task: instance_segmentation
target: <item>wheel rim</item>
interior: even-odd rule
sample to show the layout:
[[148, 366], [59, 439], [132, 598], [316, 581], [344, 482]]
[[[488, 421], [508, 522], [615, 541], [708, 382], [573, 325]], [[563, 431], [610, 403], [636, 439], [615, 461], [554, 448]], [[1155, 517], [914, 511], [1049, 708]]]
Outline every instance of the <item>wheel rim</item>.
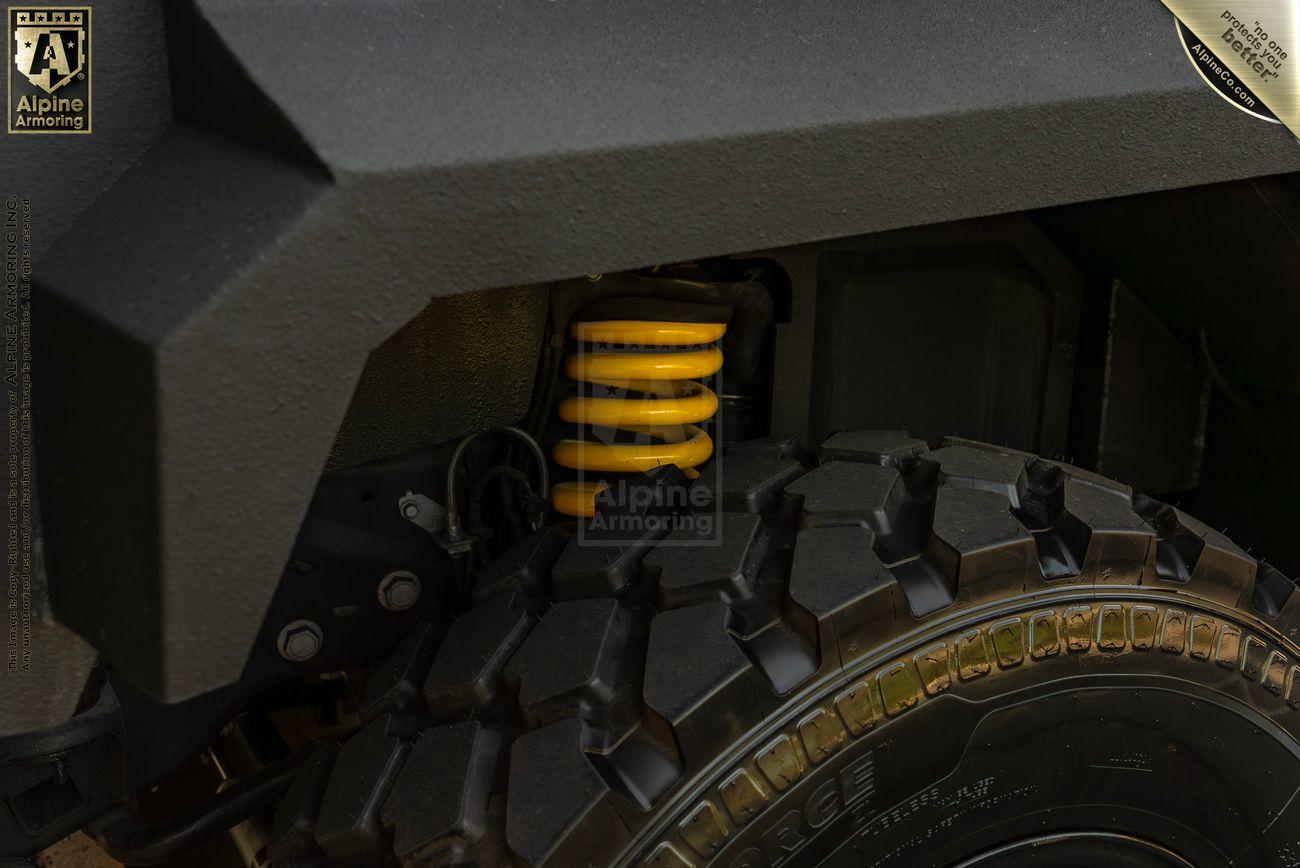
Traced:
[[1020, 840], [988, 849], [957, 864], [952, 868], [1016, 868], [1051, 865], [1055, 868], [1081, 868], [1102, 865], [1129, 868], [1192, 868], [1192, 863], [1159, 844], [1133, 836], [1109, 831], [1079, 831], [1048, 834]]

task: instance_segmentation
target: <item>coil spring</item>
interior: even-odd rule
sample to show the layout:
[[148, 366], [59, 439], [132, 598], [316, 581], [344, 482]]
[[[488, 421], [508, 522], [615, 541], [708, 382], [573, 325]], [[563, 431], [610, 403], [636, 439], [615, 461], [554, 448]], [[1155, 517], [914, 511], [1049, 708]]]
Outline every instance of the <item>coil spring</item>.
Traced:
[[[566, 360], [565, 373], [570, 379], [604, 389], [609, 395], [581, 394], [562, 400], [557, 411], [563, 421], [594, 427], [617, 429], [639, 435], [633, 443], [564, 439], [555, 445], [552, 458], [562, 467], [589, 472], [644, 472], [660, 465], [676, 464], [690, 475], [713, 454], [713, 440], [697, 424], [716, 415], [719, 400], [711, 389], [696, 380], [720, 371], [724, 358], [715, 343], [725, 332], [726, 324], [613, 320], [573, 323], [568, 333], [574, 340], [599, 347], [573, 354]], [[552, 490], [553, 505], [561, 514], [592, 517], [596, 495], [607, 485], [602, 480], [558, 483]]]

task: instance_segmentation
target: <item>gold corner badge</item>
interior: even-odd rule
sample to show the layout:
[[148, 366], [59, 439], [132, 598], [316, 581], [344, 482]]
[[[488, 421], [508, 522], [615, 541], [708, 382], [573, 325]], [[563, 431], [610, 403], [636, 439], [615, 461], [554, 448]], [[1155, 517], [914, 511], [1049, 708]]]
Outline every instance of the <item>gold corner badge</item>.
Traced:
[[1300, 135], [1300, 68], [1294, 55], [1300, 48], [1300, 3], [1275, 0], [1163, 0], [1165, 6], [1175, 15], [1178, 35], [1189, 58], [1204, 81], [1233, 106], [1259, 119], [1283, 124], [1295, 135]]
[[91, 9], [87, 7], [36, 6], [7, 8], [8, 36], [11, 58], [8, 68], [8, 133], [91, 133]]

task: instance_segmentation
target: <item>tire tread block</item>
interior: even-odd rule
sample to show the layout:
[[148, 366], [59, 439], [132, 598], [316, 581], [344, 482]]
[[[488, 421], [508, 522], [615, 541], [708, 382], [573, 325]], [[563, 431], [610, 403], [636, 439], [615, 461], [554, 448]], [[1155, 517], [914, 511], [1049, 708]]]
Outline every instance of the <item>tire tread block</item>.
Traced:
[[1065, 511], [1079, 526], [1072, 534], [1087, 541], [1081, 566], [1081, 578], [1091, 581], [1134, 581], [1145, 575], [1155, 574], [1156, 537], [1151, 527], [1133, 509], [1131, 500], [1118, 492], [1100, 488], [1067, 475], [1063, 479]]
[[572, 718], [522, 735], [512, 746], [508, 784], [506, 838], [510, 848], [532, 866], [553, 865], [604, 864], [612, 860], [630, 836], [628, 829], [609, 799], [612, 790], [582, 750], [582, 721]]
[[860, 524], [878, 528], [889, 527], [891, 518], [908, 495], [899, 471], [895, 467], [845, 462], [831, 462], [811, 471], [787, 488], [787, 493], [802, 497], [806, 523], [821, 526]]
[[702, 762], [760, 720], [771, 703], [770, 694], [761, 674], [727, 631], [728, 608], [720, 602], [662, 612], [651, 623], [643, 692], [646, 705], [670, 724], [688, 764]]
[[1080, 482], [1130, 498], [1133, 494], [1131, 486], [1112, 480], [1098, 474], [1065, 462], [1036, 458], [1041, 464], [1059, 469], [1065, 475]]
[[789, 586], [789, 599], [816, 619], [821, 657], [842, 669], [891, 633], [902, 592], [897, 582], [873, 551], [873, 533], [861, 527], [804, 528], [797, 536]]
[[474, 605], [479, 605], [493, 597], [504, 594], [517, 593], [529, 596], [539, 596], [547, 590], [552, 569], [568, 543], [569, 535], [555, 528], [543, 527], [526, 536], [480, 572], [473, 596]]
[[316, 820], [330, 780], [339, 750], [337, 743], [323, 742], [315, 746], [303, 767], [276, 807], [270, 836], [267, 843], [267, 852], [273, 864], [286, 863], [295, 858], [304, 858], [320, 853], [314, 838]]
[[835, 433], [822, 444], [821, 453], [823, 461], [857, 462], [895, 467], [906, 466], [928, 450], [928, 445], [925, 441], [911, 437], [906, 431], [854, 430]]
[[956, 584], [958, 593], [969, 584], [999, 577], [1014, 577], [1022, 584], [1026, 576], [1038, 575], [1037, 550], [1032, 535], [1011, 512], [1005, 495], [996, 491], [947, 485], [940, 487], [936, 495], [931, 536], [926, 541], [926, 552]]
[[425, 710], [422, 688], [429, 669], [447, 631], [442, 625], [422, 622], [411, 631], [386, 659], [372, 670], [365, 694], [357, 713], [363, 723], [385, 713], [417, 716]]
[[314, 835], [329, 864], [380, 864], [390, 845], [380, 818], [380, 809], [411, 745], [388, 732], [388, 717], [381, 717], [364, 726], [343, 743], [333, 767], [330, 781], [324, 794], [315, 824]]
[[1203, 544], [1190, 576], [1189, 586], [1211, 599], [1233, 606], [1248, 606], [1252, 600], [1259, 562], [1221, 533], [1178, 509], [1171, 507], [1178, 524], [1200, 538]]
[[490, 795], [497, 764], [500, 736], [474, 720], [425, 730], [415, 743], [385, 800], [381, 812], [382, 822], [392, 831], [394, 854], [404, 863], [430, 859], [456, 842], [465, 845], [486, 833]]
[[1014, 509], [1021, 507], [1021, 499], [1028, 485], [1028, 455], [1024, 453], [1011, 453], [964, 446], [944, 446], [926, 454], [923, 460], [938, 465], [942, 479], [950, 486], [969, 488], [1002, 494]]
[[796, 459], [785, 455], [779, 443], [763, 448], [727, 450], [717, 459], [704, 468], [695, 484], [721, 498], [721, 509], [727, 512], [764, 512], [775, 503], [786, 486], [804, 473], [804, 466]]
[[568, 601], [555, 604], [528, 636], [505, 670], [505, 682], [518, 686], [518, 701], [526, 722], [533, 727], [541, 727], [567, 716], [577, 716], [581, 704], [601, 705], [613, 702], [623, 685], [621, 658], [638, 650], [628, 642], [633, 626], [633, 614], [612, 598]]
[[[1292, 583], [1292, 590], [1288, 593], [1276, 594], [1271, 602], [1266, 606], [1256, 606], [1256, 610], [1261, 612], [1273, 622], [1273, 626], [1293, 642], [1300, 642], [1300, 595], [1295, 589], [1296, 580], [1282, 576]], [[1294, 682], [1288, 695], [1296, 697], [1297, 701], [1291, 704], [1300, 706], [1300, 668], [1297, 668]], [[1272, 573], [1279, 572], [1270, 566], [1261, 564], [1261, 573], [1265, 567]], [[1276, 608], [1277, 615], [1268, 616], [1268, 608]]]
[[960, 447], [994, 453], [1005, 456], [1022, 457], [1028, 460], [1038, 459], [1039, 456], [1027, 451], [975, 439], [954, 435], [948, 435], [943, 438], [940, 444], [940, 448], [949, 447]]
[[1295, 590], [1295, 582], [1279, 570], [1265, 562], [1259, 562], [1253, 590], [1251, 605], [1253, 609], [1267, 618], [1276, 619], [1286, 608]]
[[438, 720], [451, 720], [463, 718], [488, 706], [500, 692], [503, 668], [535, 622], [535, 617], [523, 609], [515, 608], [513, 595], [502, 595], [491, 599], [461, 616], [451, 626], [432, 664], [423, 690], [426, 703]]
[[623, 480], [597, 495], [595, 516], [585, 522], [561, 554], [552, 571], [552, 599], [561, 600], [624, 595], [634, 591], [638, 585], [640, 561], [671, 529], [673, 516], [682, 509], [680, 496], [673, 489], [687, 490], [694, 484], [675, 465], [657, 467], [646, 474]]
[[1044, 467], [1057, 469], [1062, 473], [1079, 481], [1129, 497], [1132, 495], [1132, 487], [1063, 461], [1044, 458], [1028, 452], [972, 439], [954, 436], [950, 436], [943, 439], [941, 447], [956, 446], [985, 451], [1005, 456], [1024, 458], [1029, 463], [1036, 463]]
[[674, 531], [664, 541], [679, 544], [661, 546], [645, 558], [645, 567], [658, 569], [658, 601], [661, 609], [677, 608], [720, 599], [731, 601], [745, 598], [751, 594], [753, 581], [764, 554], [761, 531], [763, 522], [756, 513], [722, 513], [718, 534], [718, 545], [690, 545], [695, 536], [691, 530]]
[[585, 546], [575, 542], [567, 546], [559, 558], [552, 573], [553, 599], [560, 600], [602, 597], [623, 592], [629, 585], [631, 567], [637, 556], [636, 546], [627, 545], [603, 545]]

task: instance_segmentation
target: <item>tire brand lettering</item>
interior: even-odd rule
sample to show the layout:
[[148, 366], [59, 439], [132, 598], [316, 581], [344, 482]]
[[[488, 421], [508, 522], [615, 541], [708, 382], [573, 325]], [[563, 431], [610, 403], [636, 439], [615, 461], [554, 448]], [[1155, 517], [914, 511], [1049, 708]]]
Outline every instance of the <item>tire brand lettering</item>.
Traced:
[[[1105, 659], [1154, 652], [1233, 669], [1263, 689], [1251, 698], [1266, 711], [1300, 709], [1300, 663], [1274, 644], [1218, 616], [1159, 605], [1109, 602], [1030, 611], [967, 629], [859, 674], [810, 708], [748, 758], [731, 767], [697, 800], [680, 813], [668, 832], [651, 847], [644, 864], [697, 868], [722, 853], [740, 832], [832, 756], [921, 705], [972, 681], [1012, 676], [1064, 656], [1088, 655]], [[871, 802], [876, 786], [873, 756], [867, 751], [768, 823], [752, 844], [730, 858], [732, 868], [775, 868], [786, 863], [833, 820], [848, 811], [859, 834], [877, 835], [940, 798], [934, 787], [882, 812]], [[948, 796], [947, 800], [987, 802], [991, 779]]]

